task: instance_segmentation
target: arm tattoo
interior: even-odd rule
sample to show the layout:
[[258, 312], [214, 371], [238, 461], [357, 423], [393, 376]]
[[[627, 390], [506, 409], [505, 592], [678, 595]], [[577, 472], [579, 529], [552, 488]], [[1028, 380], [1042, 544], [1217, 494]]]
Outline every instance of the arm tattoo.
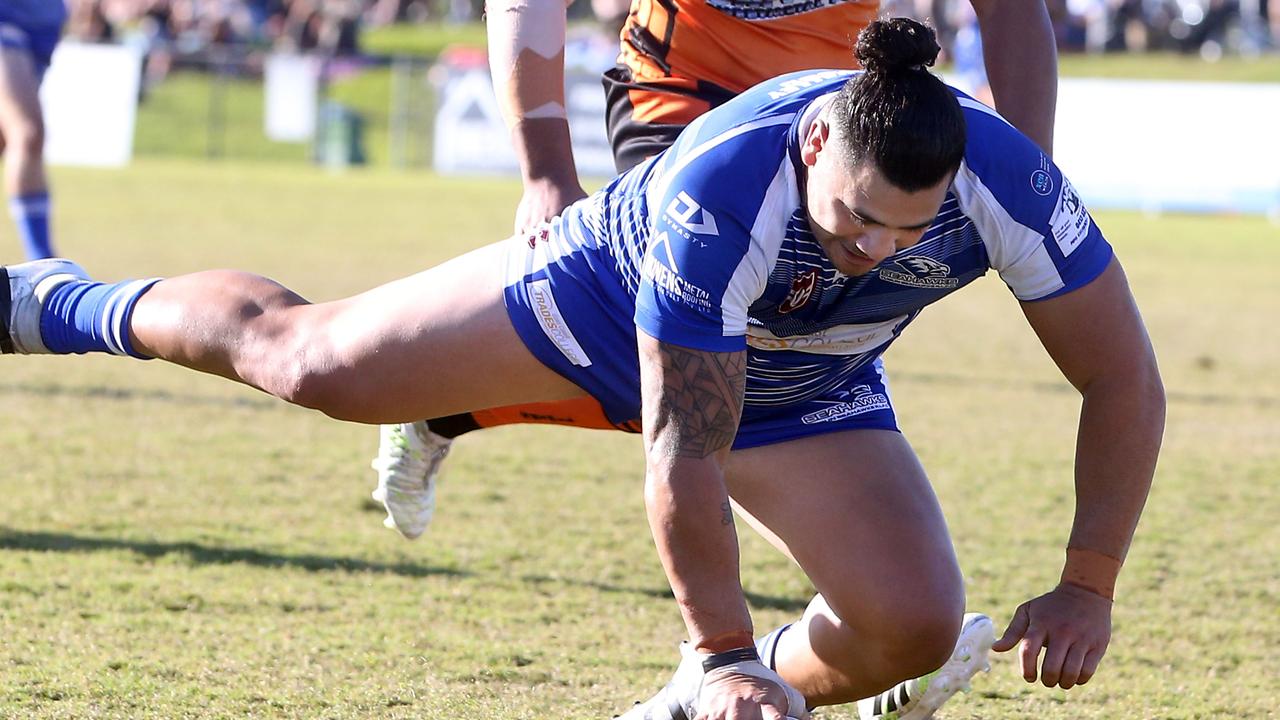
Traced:
[[746, 378], [746, 351], [724, 353], [694, 350], [659, 342], [656, 360], [661, 364], [661, 382], [650, 384], [645, 401], [646, 427], [651, 429], [652, 436], [670, 457], [704, 458], [730, 446], [736, 434], [741, 414]]

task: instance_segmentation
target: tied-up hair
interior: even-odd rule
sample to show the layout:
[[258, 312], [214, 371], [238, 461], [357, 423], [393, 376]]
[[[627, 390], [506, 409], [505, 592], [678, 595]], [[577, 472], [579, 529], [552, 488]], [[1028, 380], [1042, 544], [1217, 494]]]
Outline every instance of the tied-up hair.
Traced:
[[966, 128], [963, 114], [954, 93], [926, 68], [933, 65], [940, 50], [932, 29], [907, 17], [872, 22], [859, 34], [854, 54], [866, 70], [854, 76], [841, 88], [830, 107], [829, 118], [843, 142], [846, 158], [852, 167], [869, 160], [891, 184], [911, 193], [931, 187], [956, 171], [965, 153]]

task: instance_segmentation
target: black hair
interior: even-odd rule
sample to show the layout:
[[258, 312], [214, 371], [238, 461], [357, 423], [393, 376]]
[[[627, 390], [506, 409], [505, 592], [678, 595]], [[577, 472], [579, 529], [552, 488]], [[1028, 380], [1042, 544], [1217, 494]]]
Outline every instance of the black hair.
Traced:
[[854, 76], [843, 86], [832, 103], [829, 117], [843, 141], [847, 159], [852, 166], [869, 160], [890, 183], [910, 193], [934, 186], [957, 169], [964, 155], [966, 132], [965, 119], [955, 95], [945, 84], [925, 68], [934, 64], [940, 49], [931, 28], [905, 17], [872, 22], [858, 36], [854, 54], [866, 70]]

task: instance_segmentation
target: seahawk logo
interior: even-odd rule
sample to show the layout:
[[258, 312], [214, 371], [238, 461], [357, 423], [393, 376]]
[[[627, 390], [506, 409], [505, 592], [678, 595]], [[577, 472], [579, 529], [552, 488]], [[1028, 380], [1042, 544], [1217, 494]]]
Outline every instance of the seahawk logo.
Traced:
[[926, 256], [909, 256], [897, 260], [891, 265], [882, 267], [878, 270], [879, 278], [884, 281], [910, 287], [933, 289], [953, 289], [959, 287], [959, 279], [950, 276], [951, 266]]

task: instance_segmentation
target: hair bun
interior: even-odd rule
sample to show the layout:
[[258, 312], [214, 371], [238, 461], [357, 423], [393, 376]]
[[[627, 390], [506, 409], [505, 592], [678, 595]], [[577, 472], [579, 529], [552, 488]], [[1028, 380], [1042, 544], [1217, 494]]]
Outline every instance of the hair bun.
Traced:
[[867, 71], [873, 73], [890, 73], [912, 69], [918, 70], [933, 65], [940, 51], [934, 32], [930, 27], [911, 19], [902, 17], [872, 22], [859, 34], [855, 49], [855, 56]]

